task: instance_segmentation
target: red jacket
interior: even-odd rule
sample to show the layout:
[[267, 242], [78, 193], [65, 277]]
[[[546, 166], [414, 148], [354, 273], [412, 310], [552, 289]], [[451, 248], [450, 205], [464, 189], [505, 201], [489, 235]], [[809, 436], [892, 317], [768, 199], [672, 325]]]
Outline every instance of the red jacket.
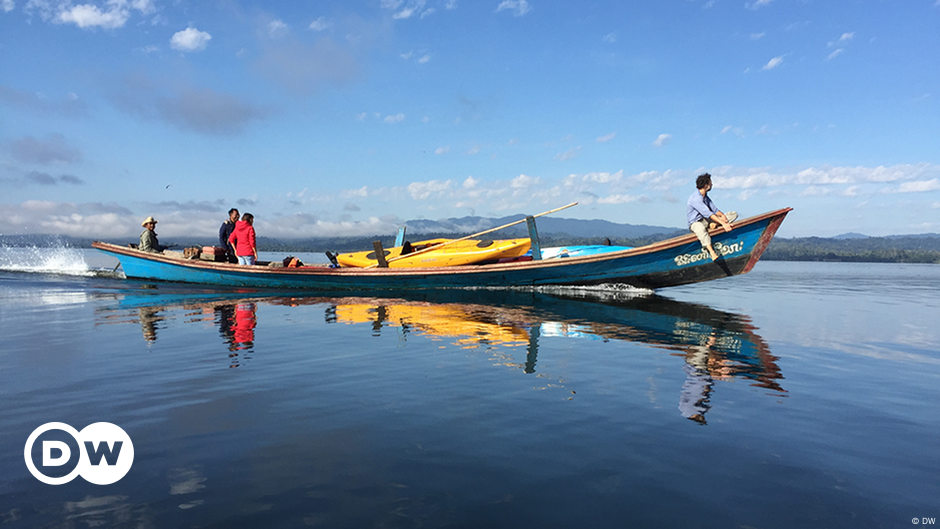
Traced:
[[229, 242], [235, 245], [236, 249], [236, 255], [241, 256], [249, 256], [256, 255], [256, 248], [255, 231], [252, 225], [245, 221], [241, 220], [236, 222], [234, 230], [229, 237]]

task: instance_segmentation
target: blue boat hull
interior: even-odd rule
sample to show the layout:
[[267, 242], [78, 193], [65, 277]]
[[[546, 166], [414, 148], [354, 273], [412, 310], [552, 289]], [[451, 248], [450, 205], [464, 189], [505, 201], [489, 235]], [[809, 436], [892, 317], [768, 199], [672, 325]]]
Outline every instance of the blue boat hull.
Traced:
[[382, 269], [332, 268], [321, 266], [294, 268], [236, 265], [195, 260], [184, 260], [99, 242], [94, 242], [93, 247], [117, 258], [128, 278], [227, 286], [332, 291], [346, 291], [497, 287], [572, 286], [607, 284], [621, 284], [653, 289], [711, 280], [746, 273], [755, 265], [791, 208], [787, 208], [736, 222], [734, 231], [713, 230], [713, 245], [722, 257], [713, 263], [694, 235], [689, 234], [646, 246], [621, 251], [581, 257], [458, 267]]

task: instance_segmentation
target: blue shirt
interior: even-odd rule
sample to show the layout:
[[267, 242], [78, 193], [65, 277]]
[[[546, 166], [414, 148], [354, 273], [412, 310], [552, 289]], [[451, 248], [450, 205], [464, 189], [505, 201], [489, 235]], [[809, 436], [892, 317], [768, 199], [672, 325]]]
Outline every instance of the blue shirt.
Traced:
[[718, 213], [718, 209], [714, 205], [710, 198], [707, 195], [703, 196], [697, 189], [689, 198], [687, 202], [687, 218], [688, 224], [690, 227], [693, 223], [703, 219], [708, 219], [712, 215]]

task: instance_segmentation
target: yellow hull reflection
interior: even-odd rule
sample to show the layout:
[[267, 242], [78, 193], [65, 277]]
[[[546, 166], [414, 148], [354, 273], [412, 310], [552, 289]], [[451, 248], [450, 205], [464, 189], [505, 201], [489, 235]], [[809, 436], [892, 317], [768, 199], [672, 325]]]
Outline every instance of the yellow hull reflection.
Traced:
[[403, 304], [389, 304], [386, 300], [385, 304], [342, 304], [334, 306], [337, 322], [349, 324], [372, 323], [390, 327], [404, 327], [416, 330], [428, 336], [439, 337], [458, 338], [453, 344], [466, 348], [475, 348], [482, 345], [529, 346], [530, 334], [528, 330], [516, 325], [479, 321], [464, 305], [439, 305], [427, 303]]

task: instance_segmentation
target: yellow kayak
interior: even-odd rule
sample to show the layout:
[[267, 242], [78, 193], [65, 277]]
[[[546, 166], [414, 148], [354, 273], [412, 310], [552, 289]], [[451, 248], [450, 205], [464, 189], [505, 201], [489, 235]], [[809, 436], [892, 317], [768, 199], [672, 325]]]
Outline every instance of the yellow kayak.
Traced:
[[[433, 249], [411, 256], [410, 254], [448, 242], [453, 239], [440, 238], [414, 242], [384, 250], [386, 260], [390, 268], [459, 266], [521, 256], [529, 250], [531, 243], [529, 239], [487, 240], [470, 240], [460, 241], [445, 245], [438, 249]], [[377, 264], [375, 251], [338, 254], [335, 259], [342, 267], [365, 267]]]

